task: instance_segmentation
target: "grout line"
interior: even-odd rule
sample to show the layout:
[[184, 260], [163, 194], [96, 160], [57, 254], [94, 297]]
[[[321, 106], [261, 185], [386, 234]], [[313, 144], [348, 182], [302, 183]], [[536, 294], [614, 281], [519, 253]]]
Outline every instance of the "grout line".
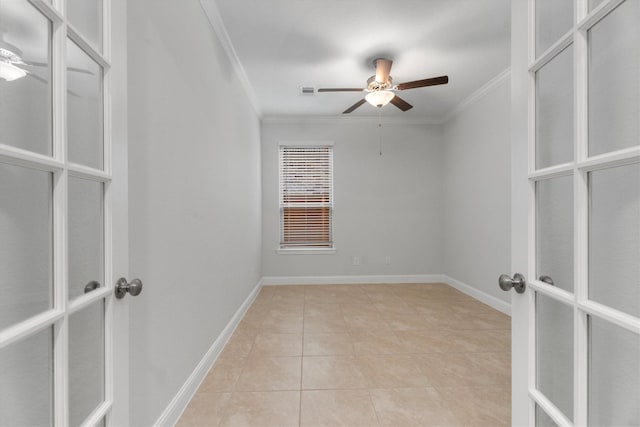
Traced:
[[377, 410], [372, 398], [371, 393], [371, 388], [368, 388], [367, 390], [371, 404], [373, 410], [377, 420], [378, 426], [382, 426], [380, 419], [380, 415], [378, 414], [378, 410]]

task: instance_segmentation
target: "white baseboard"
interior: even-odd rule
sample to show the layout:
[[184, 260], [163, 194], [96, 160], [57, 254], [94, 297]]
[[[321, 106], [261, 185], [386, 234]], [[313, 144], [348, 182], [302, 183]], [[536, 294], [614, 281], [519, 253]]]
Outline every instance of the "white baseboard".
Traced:
[[276, 277], [262, 277], [262, 283], [264, 286], [277, 285], [302, 285], [347, 284], [390, 284], [413, 283], [440, 283], [444, 282], [445, 275], [435, 274], [430, 275], [389, 275], [355, 276], [298, 276]]
[[510, 316], [511, 314], [511, 304], [486, 293], [460, 281], [445, 275], [443, 275], [443, 282], [464, 293], [490, 306], [495, 309], [504, 313]]
[[177, 422], [200, 386], [210, 369], [213, 365], [237, 326], [257, 296], [263, 284], [261, 279], [236, 312], [227, 325], [218, 337], [213, 343], [187, 380], [154, 424], [155, 427], [174, 426]]

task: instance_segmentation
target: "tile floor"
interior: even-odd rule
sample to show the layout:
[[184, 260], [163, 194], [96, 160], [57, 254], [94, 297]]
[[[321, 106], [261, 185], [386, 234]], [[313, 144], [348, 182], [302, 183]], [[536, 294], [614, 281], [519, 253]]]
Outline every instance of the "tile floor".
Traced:
[[264, 287], [232, 336], [178, 423], [179, 427], [196, 426], [494, 426], [510, 425], [510, 318], [444, 284], [362, 285], [276, 286]]

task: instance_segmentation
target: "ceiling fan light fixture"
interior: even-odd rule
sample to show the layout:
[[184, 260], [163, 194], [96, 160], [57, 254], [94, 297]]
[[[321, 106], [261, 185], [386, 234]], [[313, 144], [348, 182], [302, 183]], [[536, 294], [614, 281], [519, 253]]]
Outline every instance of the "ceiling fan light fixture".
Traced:
[[0, 61], [0, 78], [1, 78], [7, 81], [12, 81], [26, 76], [27, 72], [11, 63]]
[[389, 90], [379, 90], [368, 93], [365, 97], [366, 101], [372, 105], [376, 107], [380, 108], [386, 105], [395, 97], [395, 93]]

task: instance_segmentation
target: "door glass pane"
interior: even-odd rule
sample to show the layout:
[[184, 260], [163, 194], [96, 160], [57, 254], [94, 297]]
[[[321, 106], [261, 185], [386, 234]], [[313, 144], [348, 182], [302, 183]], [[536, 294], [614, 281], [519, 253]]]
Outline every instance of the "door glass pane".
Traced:
[[536, 406], [536, 426], [539, 427], [557, 427], [557, 424], [548, 416], [544, 410], [537, 405]]
[[553, 59], [536, 73], [536, 165], [538, 169], [572, 161], [573, 157], [573, 108], [574, 104], [573, 75], [573, 47], [570, 46]]
[[589, 50], [589, 155], [595, 155], [629, 147], [640, 143], [640, 58], [640, 1], [629, 0], [618, 7], [590, 30], [588, 34]]
[[591, 11], [601, 4], [604, 0], [589, 0], [589, 11]]
[[102, 10], [103, 6], [101, 0], [67, 0], [67, 11], [69, 20], [72, 26], [98, 51], [102, 51]]
[[71, 315], [69, 319], [69, 390], [70, 426], [80, 425], [104, 400], [104, 303], [102, 299], [101, 301]]
[[548, 49], [572, 28], [573, 24], [573, 1], [543, 0], [535, 0], [535, 7], [536, 35], [536, 57]]
[[640, 164], [636, 164], [591, 172], [589, 176], [590, 197], [589, 244], [589, 298], [640, 318]]
[[539, 181], [536, 185], [536, 242], [537, 278], [543, 280], [542, 275], [550, 278], [556, 287], [573, 292], [573, 176], [569, 176]]
[[640, 336], [595, 317], [589, 317], [589, 425], [598, 426], [640, 426]]
[[52, 135], [50, 45], [51, 23], [26, 0], [0, 0], [0, 143], [9, 145], [46, 155], [52, 155]]
[[52, 329], [48, 328], [42, 331], [0, 350], [0, 426], [53, 426], [52, 402], [53, 398], [52, 387], [53, 358]]
[[103, 167], [103, 120], [102, 71], [100, 66], [75, 44], [71, 40], [67, 40], [67, 58], [68, 62], [67, 75], [68, 93], [67, 97], [68, 117], [68, 145], [69, 159], [73, 162], [100, 169]]
[[536, 319], [537, 341], [536, 345], [537, 387], [548, 399], [571, 420], [573, 416], [573, 309], [555, 300], [538, 293], [536, 297]]
[[53, 277], [52, 256], [52, 177], [50, 173], [0, 163], [0, 330], [47, 310], [52, 307], [52, 281]]
[[82, 295], [90, 290], [86, 287], [92, 282], [98, 282], [100, 287], [104, 286], [103, 248], [104, 234], [102, 199], [103, 195], [103, 184], [97, 182], [84, 180], [70, 177], [69, 182], [69, 300]]

